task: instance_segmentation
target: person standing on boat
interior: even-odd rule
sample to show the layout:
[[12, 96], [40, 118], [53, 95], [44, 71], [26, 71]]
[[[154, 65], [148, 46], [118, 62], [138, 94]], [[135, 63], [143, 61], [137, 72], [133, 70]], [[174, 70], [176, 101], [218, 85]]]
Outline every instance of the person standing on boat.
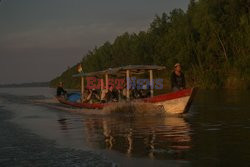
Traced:
[[180, 63], [177, 63], [176, 65], [175, 63], [174, 70], [171, 75], [171, 87], [173, 91], [178, 91], [186, 88], [186, 85], [184, 73], [182, 72]]
[[63, 96], [65, 97], [67, 93], [68, 92], [64, 90], [63, 86], [63, 82], [59, 82], [59, 84], [57, 88], [57, 95], [58, 97]]

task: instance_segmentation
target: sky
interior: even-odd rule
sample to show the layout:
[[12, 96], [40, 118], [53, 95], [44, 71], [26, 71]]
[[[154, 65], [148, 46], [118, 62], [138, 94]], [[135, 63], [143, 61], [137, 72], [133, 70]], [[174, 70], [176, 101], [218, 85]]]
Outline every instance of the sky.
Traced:
[[139, 32], [147, 29], [152, 21], [155, 15], [160, 15], [164, 12], [168, 13], [175, 8], [181, 8], [186, 10], [189, 0], [0, 0], [0, 84], [22, 83], [33, 82], [40, 82], [49, 81], [59, 75], [68, 68], [80, 62], [84, 55], [90, 50], [101, 45], [107, 41], [113, 42], [116, 36], [120, 35], [126, 32]]

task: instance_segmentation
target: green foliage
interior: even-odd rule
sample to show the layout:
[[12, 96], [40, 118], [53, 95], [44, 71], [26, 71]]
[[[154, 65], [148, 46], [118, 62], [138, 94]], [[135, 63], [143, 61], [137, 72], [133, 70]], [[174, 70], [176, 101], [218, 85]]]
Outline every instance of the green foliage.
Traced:
[[[168, 76], [172, 69], [173, 65], [177, 62], [181, 63], [187, 75], [188, 85], [211, 89], [220, 88], [250, 88], [250, 22], [250, 0], [190, 0], [190, 4], [186, 12], [180, 9], [175, 9], [168, 14], [164, 13], [160, 16], [156, 15], [148, 30], [134, 34], [125, 33], [115, 39], [113, 43], [107, 42], [100, 47], [93, 50], [83, 57], [82, 62], [84, 72], [96, 71], [114, 67], [132, 64], [153, 64], [167, 66], [168, 72], [163, 75]], [[76, 65], [70, 69], [66, 70], [61, 76], [50, 82], [53, 87], [60, 81], [64, 81], [66, 87], [79, 88], [79, 79], [72, 79], [72, 75], [76, 73]]]

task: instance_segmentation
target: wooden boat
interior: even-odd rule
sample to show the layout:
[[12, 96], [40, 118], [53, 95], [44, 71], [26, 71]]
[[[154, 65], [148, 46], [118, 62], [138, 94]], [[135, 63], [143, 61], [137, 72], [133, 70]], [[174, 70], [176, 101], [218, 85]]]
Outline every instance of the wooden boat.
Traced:
[[[190, 89], [185, 89], [180, 91], [174, 92], [169, 93], [156, 96], [153, 96], [153, 89], [151, 89], [151, 97], [148, 98], [131, 100], [130, 99], [129, 91], [127, 91], [127, 101], [121, 105], [128, 105], [132, 104], [136, 106], [136, 105], [155, 106], [158, 108], [160, 108], [169, 114], [179, 114], [184, 113], [188, 111], [192, 102], [196, 92], [195, 87]], [[121, 67], [113, 69], [109, 69], [104, 71], [89, 73], [82, 73], [73, 76], [77, 77], [81, 77], [81, 83], [82, 87], [81, 92], [84, 93], [84, 77], [89, 76], [94, 76], [105, 75], [106, 81], [106, 85], [108, 85], [108, 75], [113, 74], [111, 75], [117, 74], [122, 75], [120, 74], [125, 74], [127, 78], [129, 78], [131, 74], [136, 74], [141, 73], [146, 71], [144, 70], [149, 70], [150, 76], [150, 84], [152, 84], [153, 76], [153, 70], [160, 70], [165, 69], [165, 67], [159, 66], [140, 66], [131, 66]], [[93, 104], [81, 102], [72, 102], [68, 101], [63, 98], [57, 97], [57, 100], [61, 103], [69, 106], [78, 108], [95, 109], [104, 110], [112, 106], [119, 106], [120, 102], [102, 103], [93, 103]], [[127, 87], [129, 84], [128, 79], [127, 80]], [[103, 87], [102, 85], [102, 89], [104, 89]]]
[[[173, 114], [177, 114], [186, 113], [189, 109], [190, 107], [196, 91], [195, 87], [190, 89], [187, 89], [175, 92], [152, 97], [144, 99], [135, 100], [128, 103], [135, 102], [134, 105], [146, 104], [150, 104], [156, 106], [160, 106], [166, 113]], [[86, 103], [72, 102], [68, 101], [63, 98], [58, 98], [57, 96], [57, 100], [61, 103], [72, 107], [80, 108], [93, 109], [98, 109], [100, 110], [113, 105], [117, 103], [119, 107], [119, 102], [105, 103], [92, 103], [94, 104]]]

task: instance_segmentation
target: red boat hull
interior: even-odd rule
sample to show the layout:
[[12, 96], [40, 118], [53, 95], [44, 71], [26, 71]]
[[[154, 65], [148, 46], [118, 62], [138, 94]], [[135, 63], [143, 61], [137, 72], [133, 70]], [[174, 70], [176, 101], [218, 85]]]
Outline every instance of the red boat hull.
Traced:
[[[179, 91], [161, 95], [148, 98], [140, 100], [136, 100], [138, 104], [138, 102], [146, 103], [150, 103], [154, 105], [163, 106], [164, 110], [169, 113], [173, 113], [176, 114], [180, 113], [187, 112], [190, 106], [193, 99], [195, 93], [195, 89], [193, 88], [191, 89], [187, 89]], [[66, 100], [63, 98], [58, 98], [57, 96], [57, 99], [60, 103], [68, 105], [72, 107], [82, 108], [91, 109], [102, 109], [113, 104], [115, 103], [96, 103], [92, 104], [88, 103], [84, 103], [70, 102]]]

